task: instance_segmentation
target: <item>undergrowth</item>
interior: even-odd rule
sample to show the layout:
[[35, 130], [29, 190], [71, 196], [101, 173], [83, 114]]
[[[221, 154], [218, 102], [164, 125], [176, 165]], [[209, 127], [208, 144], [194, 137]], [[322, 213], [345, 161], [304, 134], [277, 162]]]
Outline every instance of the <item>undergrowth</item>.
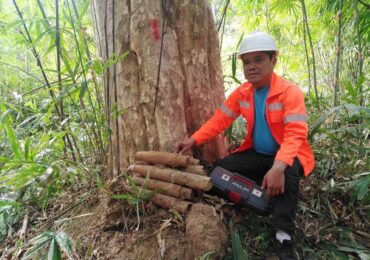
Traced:
[[[59, 17], [50, 2], [37, 1], [31, 9], [29, 1], [13, 1], [12, 9], [8, 13], [1, 11], [1, 62], [2, 73], [0, 77], [1, 90], [0, 107], [0, 241], [2, 249], [11, 247], [12, 254], [27, 259], [43, 258], [59, 259], [63, 257], [76, 258], [74, 241], [64, 232], [62, 227], [52, 222], [74, 206], [83, 203], [86, 197], [92, 196], [90, 192], [104, 186], [104, 168], [107, 163], [107, 153], [108, 141], [111, 131], [106, 122], [111, 115], [105, 115], [102, 83], [99, 77], [108, 68], [125, 58], [126, 54], [114, 55], [103, 64], [95, 55], [95, 47], [91, 30], [92, 25], [89, 13], [89, 0], [78, 1], [66, 0], [60, 6]], [[306, 96], [310, 127], [309, 138], [316, 157], [316, 165], [313, 173], [302, 181], [301, 195], [297, 217], [297, 228], [296, 239], [300, 254], [308, 259], [349, 259], [354, 258], [369, 259], [369, 240], [370, 217], [369, 126], [369, 108], [361, 105], [366, 103], [369, 90], [361, 87], [367, 83], [365, 75], [360, 75], [357, 81], [342, 80], [342, 89], [339, 97], [342, 105], [334, 106], [327, 100], [332, 100], [331, 94], [324, 94], [318, 98], [312, 94]], [[232, 252], [228, 258], [241, 259], [260, 257], [269, 250], [270, 228], [269, 220], [243, 210], [243, 221], [235, 223], [230, 222]], [[239, 117], [227, 133], [233, 148], [245, 137], [245, 122]], [[124, 194], [115, 195], [115, 199], [129, 200], [135, 206], [138, 225], [140, 225], [139, 202], [148, 198], [153, 194], [141, 194], [137, 196]], [[225, 76], [225, 80], [231, 80], [237, 84], [241, 82], [237, 77], [237, 57], [234, 53], [231, 58], [231, 75]], [[85, 195], [77, 202], [73, 200], [71, 208], [58, 208], [64, 203], [56, 202], [83, 191]], [[60, 19], [61, 28], [52, 25], [50, 21], [56, 18]], [[330, 86], [321, 86], [322, 93], [326, 93]], [[29, 237], [25, 236], [27, 226], [32, 230]], [[62, 59], [62, 66], [58, 68], [56, 58]], [[211, 251], [202, 258], [212, 258]], [[16, 51], [8, 46], [17, 46]], [[5, 257], [0, 249], [0, 258]], [[57, 41], [57, 32], [61, 38]], [[364, 96], [365, 102], [359, 102]], [[319, 101], [321, 110], [317, 108]]]
[[[295, 237], [299, 254], [306, 259], [349, 259], [353, 256], [363, 260], [370, 258], [369, 244], [370, 238], [368, 231], [370, 227], [369, 214], [370, 193], [369, 150], [370, 146], [369, 139], [369, 109], [351, 104], [344, 104], [327, 110], [324, 114], [316, 114], [312, 111], [309, 124], [310, 128], [309, 137], [315, 155], [316, 163], [314, 171], [301, 181], [301, 194], [297, 217], [297, 231]], [[271, 250], [270, 245], [271, 236], [269, 220], [258, 216], [253, 213], [245, 211], [245, 219], [236, 225], [241, 229], [241, 237], [244, 238], [239, 254], [246, 250], [251, 258], [262, 257]], [[236, 147], [245, 134], [243, 120], [236, 120], [232, 129], [232, 133], [236, 132], [232, 137]], [[234, 231], [233, 237], [239, 235]]]

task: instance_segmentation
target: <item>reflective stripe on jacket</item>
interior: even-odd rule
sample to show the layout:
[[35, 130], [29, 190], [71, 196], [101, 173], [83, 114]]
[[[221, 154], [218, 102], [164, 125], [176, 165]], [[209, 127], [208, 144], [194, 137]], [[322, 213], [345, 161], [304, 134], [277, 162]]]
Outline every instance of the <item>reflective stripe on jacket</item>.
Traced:
[[[273, 136], [280, 146], [274, 159], [280, 160], [291, 166], [295, 157], [298, 157], [304, 169], [305, 176], [309, 175], [314, 166], [315, 162], [313, 153], [308, 143], [307, 138], [308, 130], [306, 109], [304, 102], [304, 94], [297, 86], [286, 80], [280, 77], [274, 73], [271, 80], [269, 93], [266, 102], [266, 118]], [[247, 134], [245, 139], [240, 146], [235, 152], [247, 150], [253, 147], [252, 140], [252, 134], [254, 123], [254, 101], [253, 88], [251, 84], [246, 82], [235, 90], [208, 121], [196, 132], [192, 136], [198, 145], [203, 143], [219, 134], [224, 130], [241, 114], [247, 121]]]

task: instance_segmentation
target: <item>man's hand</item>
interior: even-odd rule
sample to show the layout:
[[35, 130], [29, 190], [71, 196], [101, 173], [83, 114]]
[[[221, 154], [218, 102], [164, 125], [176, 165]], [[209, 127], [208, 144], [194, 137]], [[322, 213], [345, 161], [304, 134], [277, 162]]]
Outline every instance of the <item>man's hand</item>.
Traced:
[[178, 144], [176, 148], [176, 153], [183, 153], [190, 149], [195, 143], [195, 140], [191, 137], [187, 139]]
[[275, 160], [273, 165], [269, 171], [268, 171], [264, 177], [262, 185], [262, 188], [267, 189], [267, 196], [269, 197], [277, 195], [285, 193], [284, 192], [284, 188], [285, 180], [284, 173], [285, 169], [288, 165], [283, 162], [278, 160]]

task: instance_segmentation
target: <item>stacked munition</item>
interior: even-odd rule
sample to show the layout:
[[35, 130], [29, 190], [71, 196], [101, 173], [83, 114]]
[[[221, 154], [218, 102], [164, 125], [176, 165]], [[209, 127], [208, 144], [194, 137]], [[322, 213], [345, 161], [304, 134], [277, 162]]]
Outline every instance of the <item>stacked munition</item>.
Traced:
[[[211, 179], [206, 176], [203, 166], [199, 165], [199, 160], [193, 158], [189, 156], [164, 152], [148, 151], [141, 151], [135, 154], [135, 163], [128, 167], [128, 171], [137, 186], [141, 186], [143, 192], [158, 191], [151, 199], [153, 203], [163, 208], [174, 209], [182, 213], [186, 212], [193, 198], [194, 190], [208, 191], [212, 186]], [[131, 186], [125, 184], [125, 188], [131, 193], [135, 193]]]

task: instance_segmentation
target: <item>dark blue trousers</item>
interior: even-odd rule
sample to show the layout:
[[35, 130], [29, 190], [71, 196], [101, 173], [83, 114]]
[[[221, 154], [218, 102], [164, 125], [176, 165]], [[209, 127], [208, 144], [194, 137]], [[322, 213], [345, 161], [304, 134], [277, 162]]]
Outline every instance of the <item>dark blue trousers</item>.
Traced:
[[[303, 169], [298, 159], [296, 157], [292, 166], [288, 166], [284, 172], [285, 178], [285, 192], [280, 195], [274, 196], [271, 198], [272, 206], [272, 223], [276, 229], [282, 229], [290, 234], [294, 234], [295, 226], [294, 222], [298, 203], [299, 189], [299, 182], [300, 178], [303, 174]], [[264, 177], [268, 170], [272, 167], [275, 156], [267, 155], [258, 153], [252, 149], [232, 154], [217, 162], [216, 165], [222, 167], [227, 170], [241, 174], [255, 181], [257, 184], [261, 185]]]

